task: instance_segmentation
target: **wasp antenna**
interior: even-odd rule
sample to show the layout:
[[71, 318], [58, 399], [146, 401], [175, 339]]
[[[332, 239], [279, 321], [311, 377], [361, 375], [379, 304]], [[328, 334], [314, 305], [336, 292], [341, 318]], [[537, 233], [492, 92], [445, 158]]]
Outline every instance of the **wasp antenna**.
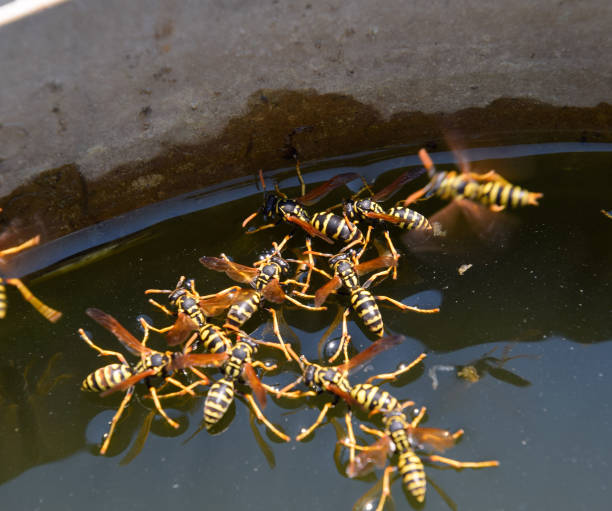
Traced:
[[265, 185], [265, 181], [263, 175], [263, 171], [261, 168], [259, 171], [259, 177], [262, 188], [265, 192], [266, 187]]

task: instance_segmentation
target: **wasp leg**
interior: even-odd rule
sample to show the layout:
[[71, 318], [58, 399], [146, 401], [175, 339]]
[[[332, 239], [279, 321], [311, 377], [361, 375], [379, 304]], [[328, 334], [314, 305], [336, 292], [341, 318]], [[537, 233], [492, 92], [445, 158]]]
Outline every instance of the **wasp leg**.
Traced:
[[495, 460], [491, 460], [478, 462], [460, 462], [460, 461], [433, 454], [423, 458], [432, 462], [436, 462], [446, 464], [452, 467], [457, 469], [470, 468], [482, 468], [499, 466], [499, 461]]
[[301, 188], [301, 196], [304, 196], [306, 193], [306, 186], [302, 176], [299, 160], [296, 159], [296, 172]]
[[472, 172], [468, 172], [469, 178], [475, 181], [482, 182], [491, 182], [491, 181], [499, 183], [503, 185], [510, 185], [512, 184], [500, 175], [494, 170], [490, 170], [484, 174], [480, 174]]
[[129, 365], [124, 357], [121, 353], [113, 351], [103, 349], [99, 347], [91, 341], [83, 329], [79, 329], [78, 331], [82, 339], [92, 348], [97, 351], [103, 356], [115, 356], [121, 363], [125, 365]]
[[386, 269], [371, 275], [362, 287], [366, 289], [368, 289], [377, 278], [380, 277], [388, 275], [391, 271], [392, 269], [396, 269], [395, 268], [390, 266]]
[[347, 428], [347, 434], [349, 441], [351, 445], [349, 448], [349, 462], [353, 464], [355, 457], [355, 450], [354, 445], [356, 444], [356, 440], [352, 424], [352, 415], [350, 411], [345, 414], [345, 421]]
[[156, 389], [154, 387], [150, 387], [151, 396], [159, 413], [163, 416], [170, 425], [176, 429], [179, 429], [179, 424], [170, 418], [166, 413], [162, 407], [158, 397]]
[[285, 295], [285, 299], [289, 300], [292, 303], [297, 306], [308, 310], [317, 311], [327, 310], [327, 307], [321, 306], [320, 307], [310, 306], [302, 303], [288, 295]]
[[28, 248], [30, 248], [38, 244], [40, 240], [40, 235], [37, 235], [21, 244], [16, 246], [5, 249], [0, 251], [0, 257], [7, 255], [11, 255], [22, 251]]
[[263, 414], [259, 408], [251, 394], [247, 394], [244, 396], [250, 405], [258, 420], [262, 422], [278, 437], [282, 440], [286, 442], [290, 442], [290, 437], [283, 433], [279, 430], [271, 423], [268, 420]]
[[344, 312], [342, 318], [342, 335], [339, 346], [336, 351], [328, 360], [330, 363], [334, 362], [341, 352], [344, 354], [345, 362], [348, 362], [348, 345], [350, 342], [351, 338], [348, 332], [347, 322], [347, 318], [350, 312], [350, 308], [346, 308]]
[[281, 346], [282, 351], [285, 353], [286, 358], [289, 362], [292, 359], [287, 349], [280, 332], [276, 311], [270, 307], [269, 311], [272, 316], [273, 324], [273, 330]]
[[272, 223], [268, 224], [265, 224], [261, 226], [251, 230], [246, 231], [245, 233], [248, 234], [253, 234], [260, 231], [274, 227], [278, 224], [276, 223]]
[[428, 314], [435, 313], [439, 312], [440, 308], [426, 309], [422, 309], [417, 307], [409, 306], [405, 305], [398, 301], [386, 296], [375, 296], [376, 300], [383, 300], [388, 301], [399, 308], [403, 310], [409, 310], [420, 313]]
[[356, 257], [356, 261], [360, 260], [368, 245], [370, 240], [371, 234], [373, 228], [372, 226], [368, 226], [363, 246], [360, 251]]
[[386, 381], [395, 380], [399, 376], [407, 372], [419, 363], [426, 357], [426, 353], [422, 353], [413, 361], [409, 364], [396, 370], [396, 371], [389, 373], [385, 373], [373, 376], [366, 380], [366, 383], [369, 384], [373, 381], [378, 379]]
[[386, 229], [384, 232], [384, 237], [386, 238], [389, 248], [396, 263], [393, 267], [393, 277], [392, 275], [393, 280], [397, 280], [397, 262], [399, 258], [400, 257], [393, 244], [388, 231]]
[[[170, 316], [175, 316], [175, 314], [163, 305], [159, 303], [152, 299], [149, 299], [149, 303], [150, 303], [161, 310], [165, 313]], [[173, 327], [168, 327], [171, 328]]]
[[122, 401], [120, 406], [114, 416], [111, 422], [110, 427], [99, 453], [103, 456], [106, 452], [118, 421], [131, 398], [134, 392], [134, 386], [128, 388], [126, 393]]
[[329, 410], [334, 404], [328, 401], [323, 407], [319, 415], [314, 423], [307, 429], [302, 431], [296, 438], [297, 441], [301, 441], [312, 433], [321, 423]]
[[[188, 393], [191, 395], [195, 395], [192, 389], [200, 385], [208, 385], [210, 382], [207, 377], [205, 381], [198, 381], [194, 382], [187, 386], [181, 386], [185, 390], [181, 390], [174, 392], [163, 394], [157, 394], [157, 397], [159, 400], [182, 396]], [[149, 397], [148, 395], [144, 397]]]
[[209, 295], [199, 296], [198, 297], [200, 300], [205, 299], [213, 298], [214, 297], [218, 297], [237, 291], [241, 289], [240, 286], [231, 286], [221, 291]]
[[56, 322], [62, 317], [62, 313], [48, 306], [39, 300], [23, 283], [20, 279], [14, 278], [6, 279], [6, 283], [10, 284], [16, 287], [22, 295], [25, 300], [29, 303], [42, 315], [50, 322]]
[[428, 185], [413, 193], [404, 200], [403, 203], [404, 206], [407, 206], [417, 201], [423, 197], [423, 195], [425, 195], [428, 190]]

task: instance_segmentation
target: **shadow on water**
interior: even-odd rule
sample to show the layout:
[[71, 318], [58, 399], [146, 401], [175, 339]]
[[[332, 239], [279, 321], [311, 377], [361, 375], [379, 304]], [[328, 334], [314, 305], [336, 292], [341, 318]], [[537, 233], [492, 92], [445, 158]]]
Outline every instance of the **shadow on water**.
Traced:
[[[545, 193], [540, 206], [495, 215], [432, 199], [414, 208], [438, 222], [447, 235], [426, 243], [403, 237], [398, 281], [387, 280], [377, 287], [377, 294], [389, 295], [411, 305], [441, 308], [439, 315], [422, 315], [382, 308], [386, 327], [409, 337], [406, 342], [378, 356], [351, 378], [356, 382], [428, 352], [423, 366], [386, 388], [399, 398], [428, 406], [427, 426], [466, 430], [465, 437], [447, 455], [463, 460], [500, 459], [501, 467], [479, 471], [425, 468], [432, 479], [424, 508], [445, 509], [454, 502], [458, 509], [603, 509], [609, 501], [609, 448], [605, 448], [612, 418], [609, 402], [611, 341], [612, 221], [599, 211], [611, 208], [612, 147], [604, 144], [559, 144], [475, 149], [465, 152], [475, 170], [494, 168], [517, 184]], [[108, 311], [137, 336], [141, 335], [136, 318], [143, 313], [159, 326], [169, 320], [146, 301], [145, 288], [171, 288], [181, 274], [193, 277], [201, 294], [231, 286], [225, 274], [207, 271], [198, 263], [199, 256], [226, 253], [242, 264], [252, 264], [258, 252], [289, 231], [281, 226], [248, 237], [241, 232], [240, 221], [259, 206], [262, 198], [252, 179], [197, 192], [96, 226], [28, 252], [10, 262], [16, 275], [29, 275], [24, 280], [42, 300], [65, 313], [59, 324], [48, 324], [10, 288], [7, 318], [1, 322], [3, 361], [0, 365], [0, 448], [4, 461], [0, 466], [0, 502], [15, 509], [160, 509], [182, 504], [231, 509], [349, 509], [382, 475], [350, 481], [341, 470], [347, 453], [334, 465], [336, 430], [328, 421], [303, 443], [281, 444], [257, 421], [253, 429], [248, 407], [238, 398], [215, 436], [200, 430], [203, 398], [173, 400], [168, 414], [181, 425], [177, 431], [168, 426], [139, 388], [115, 434], [107, 457], [97, 456], [99, 445], [121, 396], [104, 398], [79, 391], [84, 376], [107, 363], [80, 340], [76, 330], [82, 326], [102, 348], [122, 350], [114, 337], [85, 316], [87, 306]], [[306, 167], [307, 182], [318, 182], [340, 172], [357, 171], [382, 187], [418, 161], [413, 152], [398, 148], [314, 163]], [[299, 339], [303, 353], [311, 360], [318, 359], [318, 343], [346, 298], [332, 297], [326, 312], [309, 313], [284, 305], [285, 336]], [[265, 415], [293, 437], [314, 421], [327, 396], [302, 401], [270, 401]], [[280, 369], [263, 378], [266, 383], [284, 385], [298, 377], [297, 368], [264, 349], [263, 356], [281, 363]], [[276, 173], [281, 189], [297, 195], [293, 168]], [[371, 340], [352, 320], [348, 326], [358, 349], [368, 346]], [[410, 507], [397, 480], [392, 488], [396, 508]], [[269, 336], [269, 316], [261, 311], [251, 325]], [[451, 153], [432, 153], [441, 170], [453, 161]], [[320, 203], [321, 209], [341, 200], [341, 189]], [[331, 411], [332, 420], [343, 425], [344, 404]], [[398, 200], [425, 183], [419, 179], [397, 195]], [[152, 346], [163, 350], [163, 339], [154, 336]], [[360, 442], [373, 440], [360, 433]]]

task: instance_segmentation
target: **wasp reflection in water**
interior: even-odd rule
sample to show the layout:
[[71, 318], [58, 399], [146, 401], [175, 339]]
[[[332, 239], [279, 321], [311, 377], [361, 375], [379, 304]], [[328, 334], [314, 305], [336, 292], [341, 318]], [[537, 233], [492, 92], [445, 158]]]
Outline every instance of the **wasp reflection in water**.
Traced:
[[508, 370], [503, 367], [508, 361], [519, 358], [537, 358], [537, 355], [525, 354], [521, 354], [510, 356], [509, 354], [513, 347], [513, 344], [508, 344], [503, 348], [501, 357], [496, 357], [491, 355], [500, 347], [496, 346], [486, 352], [483, 356], [464, 365], [434, 365], [428, 371], [428, 375], [432, 381], [432, 387], [435, 391], [439, 384], [437, 372], [454, 372], [459, 379], [462, 379], [470, 383], [475, 383], [484, 377], [487, 373], [499, 380], [520, 387], [525, 387], [531, 385], [531, 382]]
[[37, 360], [32, 357], [22, 369], [12, 360], [0, 367], [0, 448], [6, 461], [11, 459], [11, 463], [2, 463], [0, 470], [0, 482], [11, 479], [23, 471], [38, 464], [61, 458], [79, 448], [79, 434], [66, 434], [66, 428], [75, 429], [68, 424], [75, 424], [65, 417], [59, 420], [59, 411], [65, 412], [67, 400], [57, 389], [64, 381], [74, 378], [71, 374], [57, 372], [57, 365], [63, 356], [60, 352], [51, 356], [42, 370]]

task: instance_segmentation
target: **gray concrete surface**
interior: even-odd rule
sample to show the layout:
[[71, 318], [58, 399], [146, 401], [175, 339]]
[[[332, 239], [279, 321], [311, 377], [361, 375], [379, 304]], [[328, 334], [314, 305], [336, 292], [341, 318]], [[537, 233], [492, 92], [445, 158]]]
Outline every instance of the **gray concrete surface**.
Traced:
[[118, 1], [74, 0], [0, 28], [0, 197], [7, 195], [25, 180], [45, 170], [73, 163], [86, 182], [128, 162], [144, 162], [176, 144], [198, 144], [220, 135], [230, 119], [244, 114], [257, 90], [313, 90], [320, 94], [340, 93], [372, 108], [386, 118], [401, 112], [452, 112], [469, 107], [483, 107], [499, 97], [529, 98], [559, 106], [589, 107], [611, 101], [612, 5], [611, 1], [482, 0], [433, 1], [299, 0]]

